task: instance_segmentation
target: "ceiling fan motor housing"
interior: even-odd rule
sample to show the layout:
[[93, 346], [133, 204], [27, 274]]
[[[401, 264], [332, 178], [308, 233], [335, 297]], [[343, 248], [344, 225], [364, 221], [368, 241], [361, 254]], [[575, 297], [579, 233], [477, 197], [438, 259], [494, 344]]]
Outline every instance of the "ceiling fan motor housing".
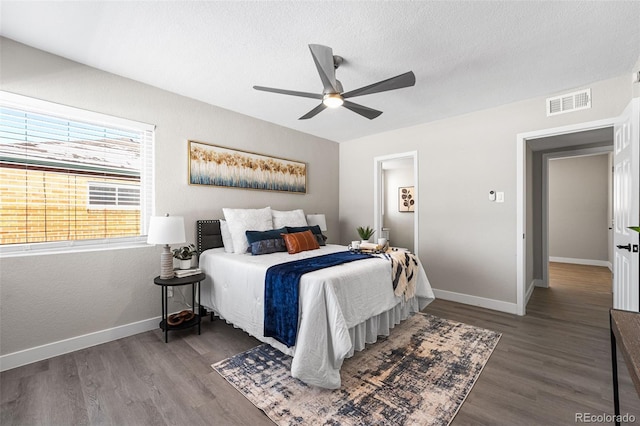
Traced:
[[[336, 85], [336, 87], [337, 91], [335, 93], [343, 93], [344, 91], [343, 87], [340, 81], [336, 79], [335, 81]], [[324, 94], [334, 93], [333, 91], [328, 91], [330, 92], [325, 92]]]

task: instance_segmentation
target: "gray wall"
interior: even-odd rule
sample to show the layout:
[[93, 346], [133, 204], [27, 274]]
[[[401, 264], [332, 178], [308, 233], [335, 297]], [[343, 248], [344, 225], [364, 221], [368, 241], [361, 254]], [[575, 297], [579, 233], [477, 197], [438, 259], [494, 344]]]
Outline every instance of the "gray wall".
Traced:
[[[0, 42], [0, 89], [7, 91], [156, 125], [156, 212], [184, 216], [188, 241], [195, 242], [195, 219], [222, 217], [222, 207], [254, 208], [268, 206], [277, 209], [302, 208], [309, 212], [326, 213], [330, 242], [339, 240], [338, 207], [339, 146], [334, 142], [308, 135], [212, 106], [61, 58], [2, 38]], [[160, 290], [151, 281], [159, 272], [159, 247], [148, 247], [91, 252], [25, 256], [0, 259], [0, 315], [1, 355], [159, 316], [160, 312]], [[187, 139], [192, 139], [265, 154], [308, 162], [308, 194], [302, 195], [187, 185]]]
[[609, 154], [553, 159], [549, 160], [548, 170], [549, 214], [549, 256], [582, 260], [609, 261], [608, 201], [609, 195]]
[[413, 186], [414, 174], [413, 166], [400, 168], [384, 170], [384, 179], [385, 201], [383, 227], [390, 228], [390, 242], [393, 246], [407, 248], [413, 251], [414, 243], [414, 212], [398, 212], [398, 187]]
[[[437, 121], [370, 136], [340, 144], [340, 224], [343, 236], [358, 224], [373, 221], [373, 157], [418, 150], [419, 176], [419, 252], [432, 286], [438, 290], [483, 298], [508, 304], [516, 304], [516, 223], [516, 134], [618, 116], [631, 99], [632, 91], [630, 76], [625, 75], [585, 86], [592, 88], [593, 108], [547, 118], [545, 111], [545, 96]], [[488, 202], [489, 190], [505, 191], [505, 203]], [[527, 265], [527, 275], [532, 276], [532, 265]], [[566, 88], [570, 91], [580, 88]]]

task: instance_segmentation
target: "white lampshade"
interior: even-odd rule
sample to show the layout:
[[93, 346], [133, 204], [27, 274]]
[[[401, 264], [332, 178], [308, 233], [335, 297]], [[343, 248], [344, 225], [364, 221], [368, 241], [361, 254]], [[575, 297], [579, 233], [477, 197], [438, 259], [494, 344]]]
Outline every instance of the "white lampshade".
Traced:
[[186, 241], [183, 216], [169, 216], [168, 214], [165, 216], [152, 216], [150, 219], [147, 242], [149, 244], [160, 244], [164, 246], [161, 255], [160, 279], [170, 279], [174, 277], [173, 266], [173, 260], [169, 245], [183, 243]]
[[186, 240], [185, 234], [184, 219], [180, 216], [170, 216], [152, 216], [150, 219], [147, 242], [149, 244], [175, 244], [184, 243]]
[[327, 229], [326, 219], [324, 214], [307, 214], [306, 217], [308, 225], [311, 226], [317, 225], [320, 227], [321, 231], [326, 231]]

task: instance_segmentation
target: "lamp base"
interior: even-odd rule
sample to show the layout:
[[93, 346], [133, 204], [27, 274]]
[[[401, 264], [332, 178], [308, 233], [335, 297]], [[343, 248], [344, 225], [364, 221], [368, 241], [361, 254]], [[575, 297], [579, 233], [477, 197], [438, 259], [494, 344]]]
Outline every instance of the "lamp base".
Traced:
[[173, 257], [168, 244], [165, 245], [161, 254], [161, 266], [160, 279], [169, 279], [174, 278], [175, 274], [173, 268]]

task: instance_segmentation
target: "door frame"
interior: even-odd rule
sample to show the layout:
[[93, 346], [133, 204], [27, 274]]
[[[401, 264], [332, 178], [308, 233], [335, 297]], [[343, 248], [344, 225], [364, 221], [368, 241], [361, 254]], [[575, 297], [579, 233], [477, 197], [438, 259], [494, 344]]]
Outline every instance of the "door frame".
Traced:
[[[592, 156], [609, 154], [613, 152], [613, 140], [611, 145], [584, 149], [578, 149], [572, 150], [569, 148], [565, 151], [542, 154], [542, 201], [541, 205], [542, 211], [541, 219], [542, 231], [542, 275], [541, 282], [536, 280], [536, 286], [547, 288], [549, 287], [549, 271], [548, 273], [549, 263], [549, 161], [555, 159], [571, 158]], [[607, 209], [611, 210], [611, 205], [608, 205]]]
[[526, 231], [527, 217], [526, 192], [527, 194], [526, 179], [527, 170], [526, 163], [526, 144], [528, 140], [599, 129], [613, 126], [618, 121], [617, 117], [546, 129], [516, 134], [516, 179], [516, 213], [517, 219], [516, 232], [516, 315], [526, 315], [526, 309], [527, 295], [526, 271], [527, 247]]
[[381, 235], [382, 222], [382, 214], [384, 207], [383, 203], [384, 193], [384, 187], [382, 167], [383, 162], [391, 160], [404, 159], [409, 158], [413, 159], [413, 169], [414, 175], [413, 179], [415, 194], [418, 201], [415, 205], [414, 210], [414, 246], [412, 250], [415, 255], [419, 257], [419, 208], [420, 200], [419, 183], [418, 154], [417, 150], [406, 152], [374, 157], [374, 229], [377, 235]]

